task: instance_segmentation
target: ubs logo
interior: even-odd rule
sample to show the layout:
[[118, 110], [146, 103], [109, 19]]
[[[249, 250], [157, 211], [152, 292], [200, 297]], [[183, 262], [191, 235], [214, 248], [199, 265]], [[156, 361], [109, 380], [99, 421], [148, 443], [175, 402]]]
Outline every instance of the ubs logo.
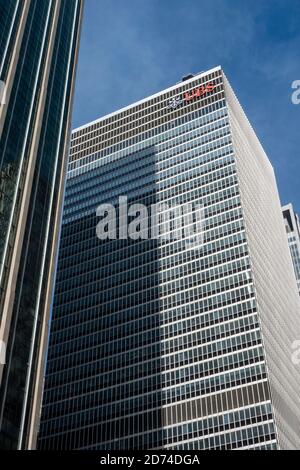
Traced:
[[216, 85], [212, 82], [209, 83], [201, 86], [194, 89], [189, 92], [185, 92], [183, 96], [183, 98], [178, 97], [174, 97], [169, 100], [167, 107], [169, 109], [175, 110], [176, 109], [180, 106], [185, 103], [187, 103], [195, 99], [203, 96], [207, 94], [212, 92], [215, 89]]
[[175, 109], [181, 105], [183, 101], [180, 97], [174, 97], [169, 100], [167, 108], [168, 107], [170, 109]]

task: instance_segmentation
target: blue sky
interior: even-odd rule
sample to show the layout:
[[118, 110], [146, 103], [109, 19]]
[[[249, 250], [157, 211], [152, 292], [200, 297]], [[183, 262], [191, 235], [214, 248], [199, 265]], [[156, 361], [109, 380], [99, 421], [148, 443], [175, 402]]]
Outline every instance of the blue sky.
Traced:
[[203, 71], [218, 65], [222, 66], [275, 169], [282, 203], [292, 202], [300, 215], [300, 105], [293, 105], [291, 101], [291, 83], [296, 79], [300, 80], [300, 0], [90, 0], [86, 0], [74, 102], [73, 127], [77, 127], [170, 86], [179, 81], [183, 75]]

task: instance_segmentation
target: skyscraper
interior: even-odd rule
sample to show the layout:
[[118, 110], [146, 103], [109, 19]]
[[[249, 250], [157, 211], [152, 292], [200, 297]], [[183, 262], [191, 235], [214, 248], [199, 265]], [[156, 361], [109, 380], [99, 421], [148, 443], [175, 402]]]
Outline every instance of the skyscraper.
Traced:
[[2, 350], [0, 370], [0, 449], [31, 448], [35, 446], [43, 380], [45, 354], [57, 251], [70, 128], [70, 116], [82, 10], [82, 0], [0, 0], [0, 80], [6, 92], [1, 102], [0, 116], [0, 343]]
[[[300, 337], [300, 303], [288, 248], [273, 169], [220, 67], [203, 73], [186, 77], [182, 82], [145, 99], [77, 129], [72, 133], [65, 201], [39, 441], [41, 449], [96, 449], [101, 450], [163, 448], [176, 449], [299, 448], [299, 368], [291, 362], [292, 342]], [[137, 239], [127, 236], [124, 227], [125, 213], [119, 198], [127, 198], [128, 219], [139, 206], [140, 212], [156, 203], [182, 207], [193, 202], [202, 208], [202, 242], [189, 245], [188, 238], [152, 237], [144, 226], [144, 236]], [[106, 212], [115, 215], [119, 222], [117, 235], [113, 216], [107, 227], [108, 238], [101, 239], [98, 228]], [[161, 227], [161, 218], [155, 218], [157, 225]], [[175, 233], [176, 225], [169, 224]]]
[[296, 214], [293, 208], [292, 204], [288, 204], [284, 206], [283, 205], [282, 210], [287, 236], [291, 255], [298, 288], [300, 295], [300, 223], [298, 214]]

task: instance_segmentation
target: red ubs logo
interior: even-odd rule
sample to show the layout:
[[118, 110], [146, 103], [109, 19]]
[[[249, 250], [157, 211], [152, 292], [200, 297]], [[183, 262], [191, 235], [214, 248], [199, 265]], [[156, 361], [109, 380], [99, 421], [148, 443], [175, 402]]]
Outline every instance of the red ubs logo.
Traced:
[[193, 89], [191, 92], [186, 92], [184, 95], [184, 100], [187, 102], [192, 100], [198, 97], [200, 97], [204, 95], [213, 91], [215, 87], [215, 84], [211, 82], [205, 85], [202, 85], [198, 88]]
[[212, 82], [211, 82], [207, 84], [194, 89], [189, 92], [185, 92], [182, 99], [179, 97], [174, 97], [169, 100], [167, 108], [171, 109], [175, 109], [177, 108], [184, 103], [187, 103], [196, 98], [203, 96], [208, 93], [212, 92], [215, 89], [216, 85]]

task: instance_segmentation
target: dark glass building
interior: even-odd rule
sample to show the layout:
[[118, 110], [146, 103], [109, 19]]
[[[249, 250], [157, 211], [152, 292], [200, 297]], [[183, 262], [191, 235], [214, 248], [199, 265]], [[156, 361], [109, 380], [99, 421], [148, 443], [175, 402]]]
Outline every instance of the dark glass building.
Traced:
[[40, 407], [47, 337], [61, 214], [70, 127], [70, 116], [83, 4], [81, 0], [0, 0], [0, 81], [5, 84], [5, 99], [1, 99], [0, 116], [0, 341], [2, 349], [0, 371], [0, 449], [31, 448], [35, 446]]
[[[300, 302], [287, 242], [273, 169], [221, 68], [217, 68], [187, 78], [178, 84], [75, 130], [72, 134], [50, 340], [39, 441], [41, 449], [89, 449], [102, 450], [163, 448], [170, 449], [258, 449], [299, 448], [299, 400], [300, 370], [291, 360], [292, 341], [300, 337]], [[166, 237], [151, 237], [146, 229], [140, 238], [128, 237], [134, 219], [130, 218], [137, 209], [143, 213], [157, 203], [186, 208], [185, 215], [191, 215], [194, 202], [202, 208], [202, 236], [191, 245], [189, 235], [176, 238], [179, 216], [167, 228]], [[107, 226], [110, 237], [101, 239], [99, 207], [117, 215], [117, 220], [126, 220], [119, 199], [126, 196], [128, 204], [128, 234], [120, 223], [115, 237], [114, 224]], [[140, 221], [143, 226], [148, 217], [143, 215]], [[156, 220], [157, 229], [164, 224]]]

